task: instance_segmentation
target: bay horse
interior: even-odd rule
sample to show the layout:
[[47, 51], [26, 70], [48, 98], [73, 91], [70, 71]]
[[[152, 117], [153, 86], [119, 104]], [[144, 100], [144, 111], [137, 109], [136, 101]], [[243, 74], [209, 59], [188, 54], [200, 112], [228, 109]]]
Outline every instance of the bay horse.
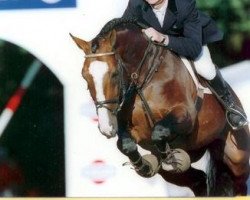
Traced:
[[[246, 182], [249, 175], [249, 128], [245, 127], [239, 130], [234, 130], [228, 125], [225, 115], [225, 109], [213, 94], [205, 94], [199, 109], [197, 105], [199, 98], [196, 86], [180, 57], [167, 48], [156, 44], [146, 37], [142, 32], [142, 25], [131, 19], [116, 18], [108, 22], [96, 37], [90, 41], [86, 41], [70, 34], [78, 47], [84, 51], [85, 59], [82, 71], [82, 76], [86, 80], [90, 94], [94, 101], [99, 119], [98, 125], [100, 132], [108, 138], [118, 135], [117, 148], [128, 157], [136, 172], [142, 177], [150, 177], [158, 173], [167, 181], [176, 185], [189, 187], [194, 192], [195, 196], [234, 196], [247, 194], [247, 186]], [[201, 170], [193, 168], [190, 164], [200, 159], [206, 150], [210, 153], [209, 169], [206, 173]], [[137, 145], [151, 151], [151, 154], [142, 156]]]

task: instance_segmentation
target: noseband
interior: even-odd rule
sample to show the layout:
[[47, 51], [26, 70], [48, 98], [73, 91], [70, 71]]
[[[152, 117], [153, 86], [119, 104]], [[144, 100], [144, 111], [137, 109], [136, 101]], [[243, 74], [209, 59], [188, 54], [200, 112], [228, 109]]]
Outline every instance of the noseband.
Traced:
[[93, 58], [106, 56], [113, 55], [116, 53], [114, 52], [107, 52], [105, 53], [96, 53], [85, 55], [85, 58]]

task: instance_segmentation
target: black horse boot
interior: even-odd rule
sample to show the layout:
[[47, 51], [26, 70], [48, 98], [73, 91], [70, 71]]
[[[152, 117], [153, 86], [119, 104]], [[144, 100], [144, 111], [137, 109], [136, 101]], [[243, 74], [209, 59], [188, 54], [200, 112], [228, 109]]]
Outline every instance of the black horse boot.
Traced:
[[220, 69], [216, 69], [216, 74], [215, 78], [209, 81], [208, 82], [211, 87], [212, 92], [216, 95], [219, 100], [223, 105], [227, 111], [226, 115], [228, 123], [229, 123], [234, 130], [237, 130], [248, 124], [247, 118], [243, 110], [238, 106], [236, 101], [232, 94], [231, 93], [228, 85], [223, 78], [219, 70]]

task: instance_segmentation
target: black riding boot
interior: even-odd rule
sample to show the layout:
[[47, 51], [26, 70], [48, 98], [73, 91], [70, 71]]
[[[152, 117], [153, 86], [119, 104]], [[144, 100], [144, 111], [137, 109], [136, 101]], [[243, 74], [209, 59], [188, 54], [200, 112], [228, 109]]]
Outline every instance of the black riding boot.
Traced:
[[227, 114], [226, 114], [228, 122], [232, 127], [234, 129], [239, 129], [248, 124], [248, 122], [245, 114], [243, 110], [238, 106], [236, 101], [232, 94], [231, 93], [228, 85], [223, 78], [219, 70], [220, 69], [216, 69], [216, 74], [215, 78], [210, 81], [208, 81], [213, 91], [217, 97], [224, 106], [227, 111]]

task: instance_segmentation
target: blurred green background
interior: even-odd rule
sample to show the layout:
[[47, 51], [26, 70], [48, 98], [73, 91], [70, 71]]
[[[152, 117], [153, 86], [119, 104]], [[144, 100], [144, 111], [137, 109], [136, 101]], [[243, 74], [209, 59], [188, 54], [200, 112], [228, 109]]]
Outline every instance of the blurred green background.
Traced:
[[214, 61], [219, 67], [223, 67], [242, 60], [250, 59], [250, 0], [197, 0], [197, 6], [203, 11], [212, 17], [217, 23], [219, 27], [224, 33], [224, 40], [218, 43], [210, 45], [211, 47], [211, 51]]
[[[7, 195], [2, 193], [4, 189], [8, 189], [8, 195], [21, 196], [29, 196], [58, 197], [65, 196], [64, 133], [64, 129], [63, 86], [54, 74], [44, 65], [43, 65], [31, 85], [28, 89], [19, 107], [0, 138], [0, 197]], [[15, 92], [29, 67], [36, 58], [31, 53], [20, 47], [6, 41], [0, 40], [0, 114], [4, 110], [5, 106], [9, 99]], [[19, 178], [15, 174], [19, 171]]]

